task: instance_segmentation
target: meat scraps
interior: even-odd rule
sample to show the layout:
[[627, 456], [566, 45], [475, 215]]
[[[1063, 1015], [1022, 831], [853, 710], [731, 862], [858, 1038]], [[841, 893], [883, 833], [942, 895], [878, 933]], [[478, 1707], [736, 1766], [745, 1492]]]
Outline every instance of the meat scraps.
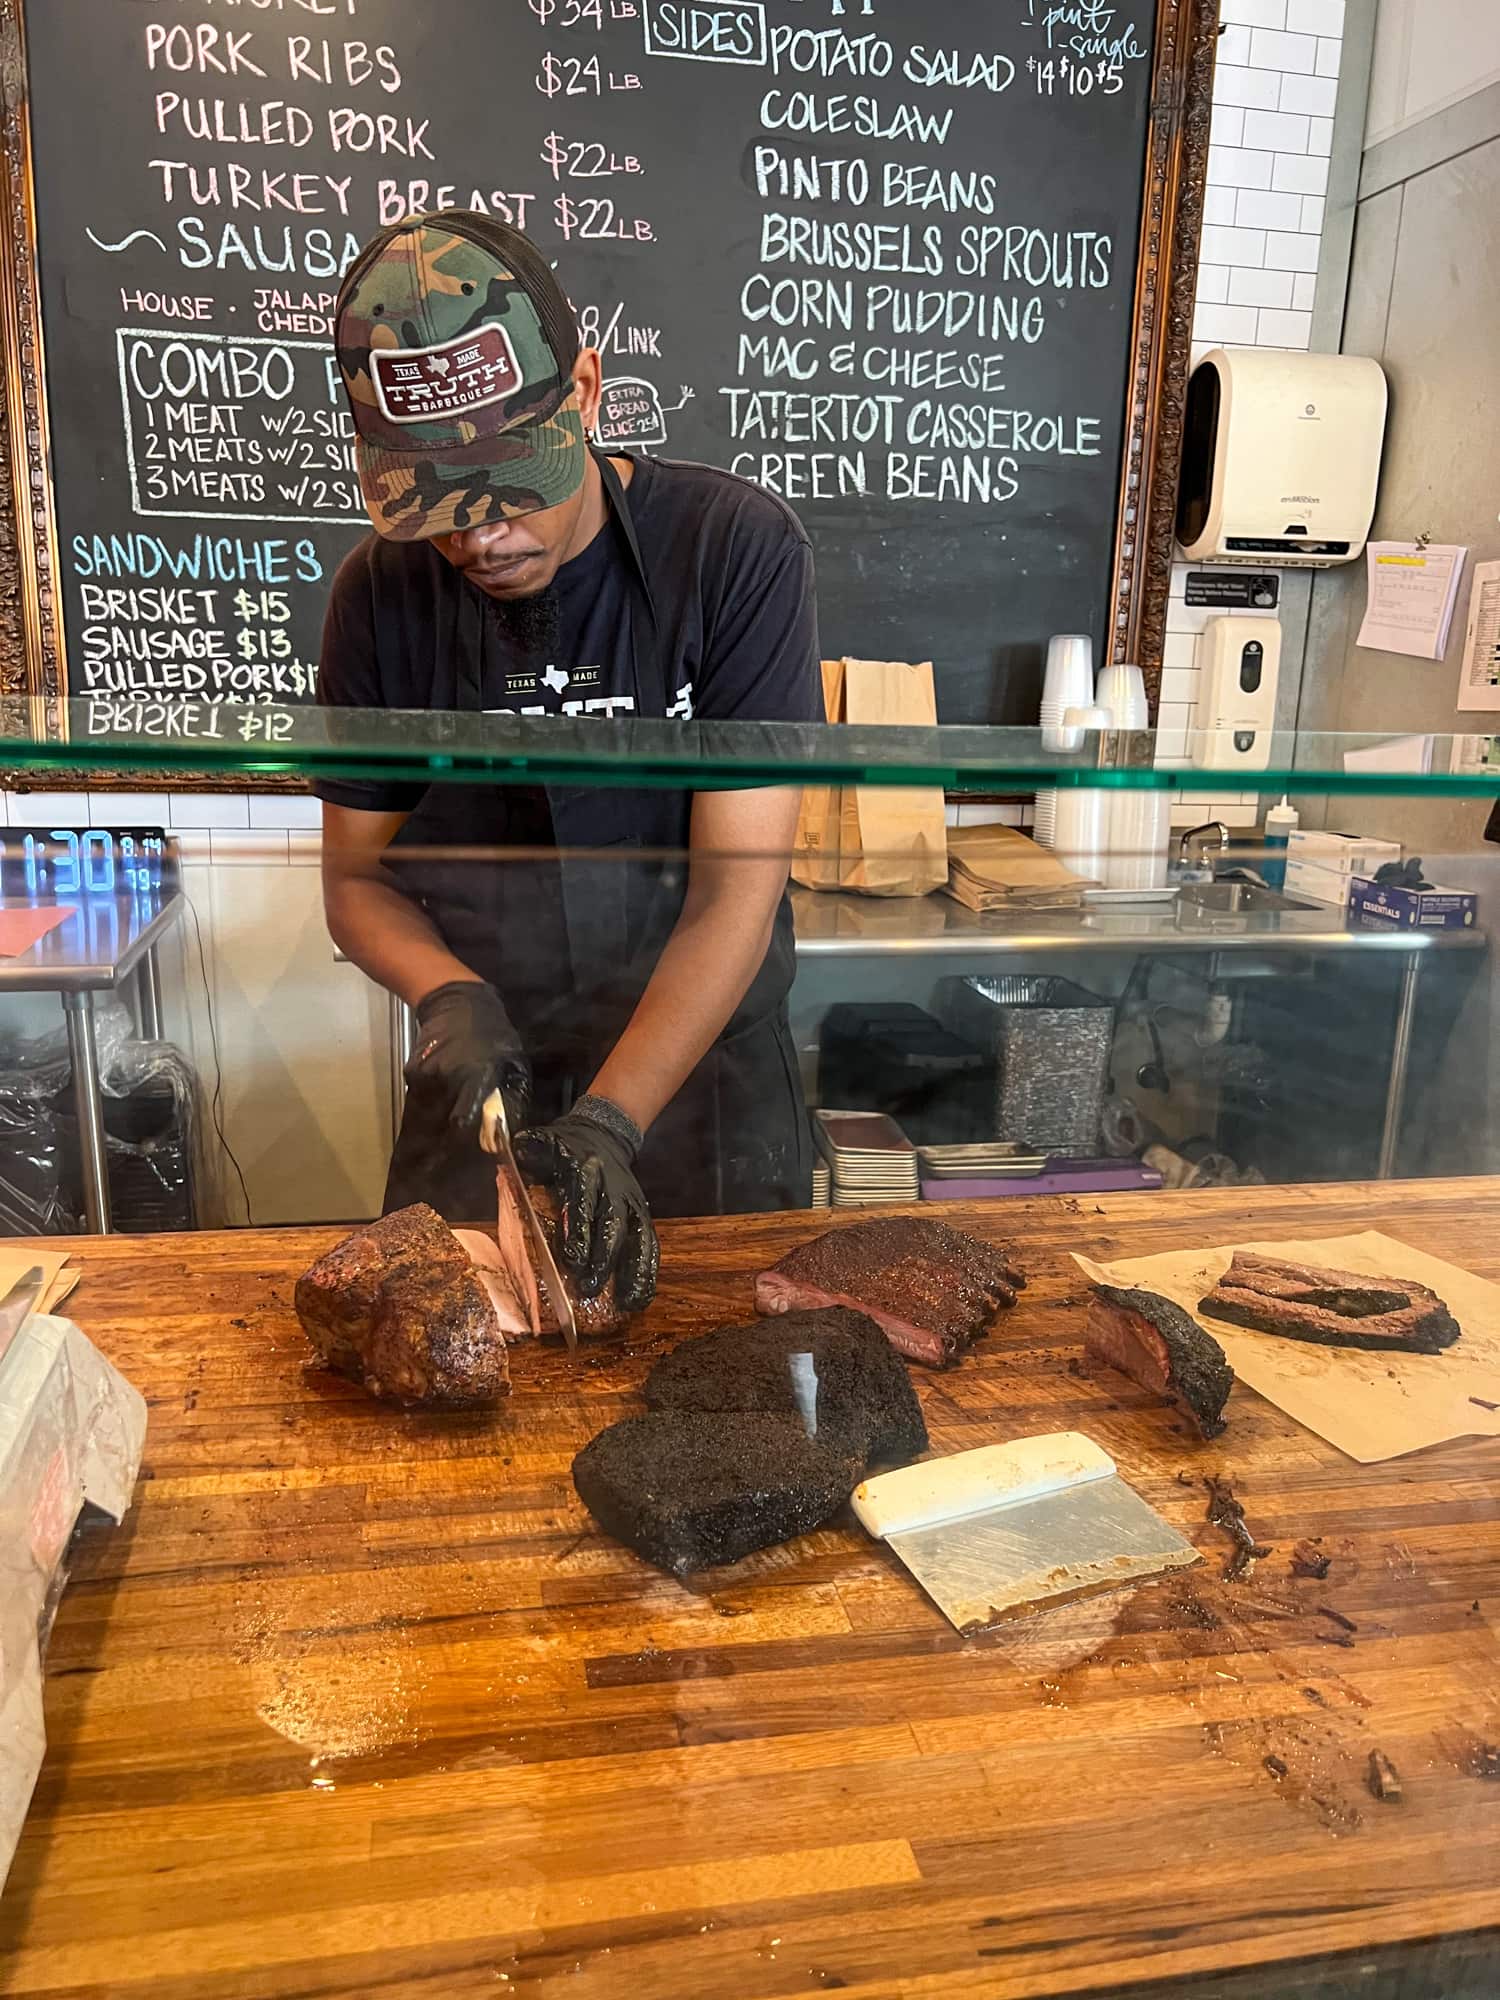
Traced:
[[1200, 1301], [1198, 1310], [1207, 1316], [1274, 1335], [1325, 1345], [1434, 1354], [1455, 1343], [1462, 1331], [1443, 1301], [1430, 1289], [1412, 1280], [1381, 1278], [1305, 1265], [1239, 1250], [1216, 1286]]
[[956, 1362], [1001, 1309], [1013, 1306], [1025, 1278], [1002, 1251], [937, 1221], [894, 1215], [835, 1227], [797, 1248], [755, 1279], [755, 1304], [763, 1315], [842, 1305], [867, 1314], [881, 1326], [894, 1347], [909, 1358], [940, 1367]]
[[1204, 1438], [1218, 1436], [1226, 1427], [1222, 1412], [1235, 1378], [1220, 1345], [1174, 1302], [1152, 1292], [1096, 1284], [1083, 1332], [1087, 1351], [1153, 1392], [1169, 1398], [1190, 1417]]
[[454, 1233], [429, 1205], [419, 1203], [395, 1212], [353, 1233], [310, 1267], [295, 1286], [295, 1312], [317, 1354], [326, 1365], [358, 1380], [373, 1397], [408, 1404], [482, 1404], [507, 1394], [510, 1386], [501, 1306]]
[[649, 1409], [748, 1412], [792, 1416], [821, 1441], [843, 1439], [862, 1465], [873, 1460], [905, 1463], [925, 1450], [928, 1440], [921, 1409], [904, 1365], [875, 1322], [863, 1314], [835, 1307], [726, 1326], [682, 1343], [656, 1361], [644, 1385]]

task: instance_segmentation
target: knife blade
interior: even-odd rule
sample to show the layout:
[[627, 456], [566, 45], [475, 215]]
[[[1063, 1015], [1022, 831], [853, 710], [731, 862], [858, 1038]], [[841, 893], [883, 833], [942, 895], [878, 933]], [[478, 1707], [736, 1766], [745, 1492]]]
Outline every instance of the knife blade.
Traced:
[[4, 1354], [33, 1311], [45, 1284], [45, 1272], [39, 1264], [26, 1270], [11, 1286], [0, 1300], [0, 1355]]
[[516, 1162], [503, 1097], [497, 1089], [488, 1095], [481, 1109], [480, 1142], [482, 1149], [503, 1162], [515, 1190], [524, 1226], [531, 1238], [538, 1274], [568, 1348], [576, 1351], [577, 1341], [576, 1319], [546, 1232], [532, 1202]]

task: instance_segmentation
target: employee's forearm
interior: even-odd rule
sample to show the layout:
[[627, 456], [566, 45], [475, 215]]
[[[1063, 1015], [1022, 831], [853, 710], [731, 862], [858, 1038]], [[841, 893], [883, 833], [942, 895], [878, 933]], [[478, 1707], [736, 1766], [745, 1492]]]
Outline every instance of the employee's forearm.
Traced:
[[716, 1040], [749, 987], [765, 957], [785, 874], [770, 890], [746, 899], [723, 889], [696, 908], [690, 903], [671, 935], [627, 1027], [589, 1087], [620, 1105], [644, 1132], [654, 1122]]
[[325, 905], [329, 930], [336, 944], [366, 975], [414, 1007], [434, 989], [457, 980], [477, 980], [478, 976], [453, 955], [422, 908], [380, 879], [365, 876], [325, 882]]

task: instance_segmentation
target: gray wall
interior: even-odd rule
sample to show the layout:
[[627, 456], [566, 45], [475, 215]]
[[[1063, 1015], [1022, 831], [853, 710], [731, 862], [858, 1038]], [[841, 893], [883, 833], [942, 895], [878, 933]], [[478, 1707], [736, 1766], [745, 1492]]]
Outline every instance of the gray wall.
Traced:
[[[1434, 541], [1468, 545], [1469, 566], [1444, 661], [1430, 662], [1360, 648], [1355, 641], [1367, 598], [1364, 564], [1320, 574], [1314, 582], [1299, 722], [1302, 729], [1448, 735], [1500, 730], [1500, 717], [1459, 712], [1456, 700], [1472, 566], [1500, 555], [1500, 87], [1491, 84], [1424, 118], [1408, 122], [1365, 152], [1343, 329], [1343, 350], [1381, 358], [1390, 382], [1391, 410], [1373, 537], [1400, 540], [1426, 531]], [[1493, 959], [1500, 922], [1500, 847], [1485, 844], [1486, 802], [1410, 796], [1327, 800], [1325, 824], [1335, 829], [1390, 836], [1424, 858], [1431, 878], [1480, 891]], [[1423, 1124], [1444, 1134], [1446, 1160], [1460, 1171], [1500, 1169], [1500, 1002], [1493, 973], [1476, 984], [1455, 1027]], [[1448, 744], [1440, 743], [1436, 762], [1446, 769]]]
[[[1500, 94], [1496, 90], [1496, 131], [1485, 141], [1365, 196], [1358, 207], [1344, 329], [1344, 349], [1381, 358], [1391, 386], [1391, 412], [1373, 535], [1394, 540], [1427, 532], [1434, 541], [1467, 544], [1471, 564], [1500, 558], [1500, 158]], [[1363, 564], [1319, 575], [1314, 584], [1301, 718], [1303, 729], [1449, 733], [1500, 727], [1500, 719], [1461, 714], [1455, 706], [1467, 606], [1467, 578], [1442, 663], [1361, 649], [1355, 642], [1367, 595]], [[1479, 844], [1487, 812], [1482, 802], [1405, 799], [1332, 802], [1328, 824], [1399, 835], [1418, 852], [1470, 852]]]

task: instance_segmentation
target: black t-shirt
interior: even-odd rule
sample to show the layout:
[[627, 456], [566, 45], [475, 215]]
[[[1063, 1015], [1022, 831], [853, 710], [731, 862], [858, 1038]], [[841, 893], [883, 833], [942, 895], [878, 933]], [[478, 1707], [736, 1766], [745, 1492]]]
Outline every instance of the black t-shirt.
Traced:
[[[429, 543], [365, 538], [340, 565], [330, 593], [320, 662], [319, 699], [325, 706], [593, 715], [638, 714], [634, 645], [649, 642], [650, 621], [620, 527], [611, 513], [593, 543], [558, 570], [559, 634], [555, 658], [542, 667], [517, 660], [482, 595]], [[761, 488], [715, 467], [637, 457], [626, 494], [656, 612], [669, 715], [684, 719], [817, 721], [823, 716], [811, 548], [792, 510]], [[313, 788], [326, 801], [365, 810], [411, 811], [425, 795], [421, 783], [319, 779]]]

